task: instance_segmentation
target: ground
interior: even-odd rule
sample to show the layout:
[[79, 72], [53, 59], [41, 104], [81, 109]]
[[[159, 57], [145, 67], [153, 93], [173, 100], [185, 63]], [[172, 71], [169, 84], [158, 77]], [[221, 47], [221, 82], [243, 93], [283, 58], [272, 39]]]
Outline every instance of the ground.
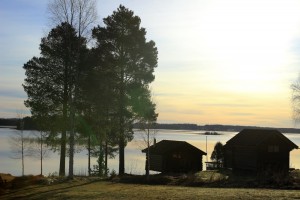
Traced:
[[[60, 200], [67, 199], [153, 199], [216, 199], [221, 200], [228, 199], [232, 200], [239, 199], [239, 200], [248, 199], [254, 200], [259, 199], [300, 199], [300, 191], [292, 188], [286, 189], [242, 188], [237, 188], [230, 185], [223, 185], [221, 188], [219, 183], [223, 180], [229, 181], [230, 176], [214, 171], [209, 172], [202, 172], [198, 173], [194, 176], [185, 175], [171, 176], [155, 176], [151, 177], [149, 184], [146, 184], [146, 180], [144, 176], [136, 176], [128, 175], [121, 178], [115, 177], [108, 180], [104, 180], [99, 178], [77, 177], [73, 180], [68, 180], [55, 177], [31, 176], [13, 178], [12, 176], [6, 175], [6, 178], [10, 178], [7, 187], [2, 190], [2, 195], [0, 192], [0, 199], [56, 199]], [[246, 178], [246, 183], [254, 180]], [[203, 184], [205, 183], [215, 183], [213, 184]], [[234, 182], [239, 181], [235, 178]]]
[[274, 200], [287, 199], [300, 199], [300, 192], [296, 190], [282, 190], [260, 189], [247, 189], [213, 188], [186, 187], [178, 186], [165, 186], [157, 185], [153, 186], [149, 185], [131, 184], [116, 183], [104, 181], [87, 182], [85, 181], [72, 181], [70, 182], [62, 183], [48, 186], [42, 185], [26, 187], [0, 196], [0, 199], [54, 199], [62, 200], [69, 199], [122, 199], [126, 200], [133, 199], [215, 199], [222, 200], [228, 199], [232, 200], [239, 199], [239, 200], [248, 199], [254, 200], [258, 199], [262, 199], [266, 200], [270, 199]]

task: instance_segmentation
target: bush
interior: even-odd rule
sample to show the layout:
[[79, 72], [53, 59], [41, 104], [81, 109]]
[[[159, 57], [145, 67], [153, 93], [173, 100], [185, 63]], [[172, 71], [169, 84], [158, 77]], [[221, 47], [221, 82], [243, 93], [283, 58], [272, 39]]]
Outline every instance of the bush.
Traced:
[[116, 177], [117, 175], [116, 171], [114, 170], [113, 169], [110, 173], [110, 179], [112, 179]]

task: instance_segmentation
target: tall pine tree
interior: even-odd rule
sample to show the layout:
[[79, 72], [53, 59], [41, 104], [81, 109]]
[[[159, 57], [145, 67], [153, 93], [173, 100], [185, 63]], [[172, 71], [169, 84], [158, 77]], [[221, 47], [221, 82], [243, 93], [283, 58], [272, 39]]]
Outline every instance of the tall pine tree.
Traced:
[[75, 80], [78, 73], [78, 68], [80, 62], [82, 62], [82, 58], [86, 53], [86, 40], [77, 36], [75, 29], [69, 23], [62, 23], [62, 24], [51, 30], [47, 37], [42, 38], [40, 46], [41, 53], [41, 57], [34, 57], [25, 64], [24, 66], [26, 77], [23, 86], [29, 98], [25, 101], [25, 105], [30, 108], [33, 117], [46, 124], [42, 126], [47, 131], [52, 133], [52, 137], [57, 134], [61, 134], [60, 141], [60, 162], [59, 175], [64, 176], [65, 174], [65, 162], [66, 152], [67, 132], [69, 129], [70, 105], [70, 101], [74, 95]]
[[93, 36], [97, 42], [97, 46], [96, 48], [105, 50], [105, 52], [102, 56], [105, 61], [111, 65], [110, 69], [116, 76], [114, 88], [116, 97], [117, 120], [119, 155], [119, 174], [125, 174], [125, 161], [124, 150], [126, 143], [133, 138], [132, 124], [136, 115], [134, 107], [137, 99], [144, 100], [138, 97], [144, 94], [143, 88], [148, 88], [148, 86], [154, 79], [154, 68], [157, 67], [157, 49], [153, 41], [146, 41], [146, 30], [140, 26], [141, 22], [140, 18], [134, 15], [133, 11], [130, 10], [121, 5], [120, 5], [116, 12], [115, 10], [112, 15], [104, 19], [104, 27], [99, 26], [93, 30]]

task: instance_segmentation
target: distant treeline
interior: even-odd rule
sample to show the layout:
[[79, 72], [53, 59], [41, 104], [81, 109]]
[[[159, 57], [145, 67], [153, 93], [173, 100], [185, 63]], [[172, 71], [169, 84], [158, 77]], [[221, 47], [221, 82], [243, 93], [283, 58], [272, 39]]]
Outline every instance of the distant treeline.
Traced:
[[254, 129], [257, 128], [276, 129], [283, 133], [300, 133], [300, 129], [290, 128], [279, 128], [267, 127], [249, 126], [230, 125], [205, 125], [203, 126], [198, 126], [199, 128], [199, 130], [216, 131], [223, 131], [238, 132], [243, 131], [241, 130], [250, 128]]
[[[251, 128], [271, 128], [273, 127], [266, 127], [250, 126], [228, 125], [202, 125], [183, 123], [185, 124], [161, 124], [157, 123], [155, 127], [156, 129], [160, 129], [181, 130], [193, 130], [214, 131], [222, 131], [235, 132], [239, 132], [244, 129]], [[14, 126], [18, 128], [16, 129], [20, 129], [20, 119], [16, 118], [0, 118], [0, 127], [3, 126]], [[37, 130], [37, 128], [34, 122], [31, 117], [26, 117], [23, 119], [24, 123], [24, 130]], [[282, 132], [283, 133], [300, 133], [300, 129], [290, 128], [274, 128]], [[140, 129], [138, 128], [140, 128], [139, 124], [134, 124], [134, 128]]]
[[[190, 124], [186, 123], [188, 124], [156, 124], [155, 128], [158, 129], [164, 129], [183, 130], [194, 130], [213, 131], [222, 131], [235, 132], [239, 132], [244, 129], [251, 128], [261, 128], [276, 129], [282, 132], [283, 133], [300, 133], [300, 129], [290, 128], [277, 128], [267, 127], [249, 126], [229, 125], [204, 125]], [[140, 126], [137, 124], [135, 124], [135, 128], [137, 128]]]
[[8, 118], [10, 119], [4, 118], [0, 118], [0, 126], [17, 126], [17, 125], [19, 119], [15, 118]]
[[[21, 129], [21, 119], [17, 118], [0, 118], [0, 127], [3, 126], [12, 126], [18, 128], [16, 129]], [[23, 130], [37, 130], [37, 128], [32, 118], [30, 117], [24, 117], [23, 120], [23, 125], [24, 123]]]

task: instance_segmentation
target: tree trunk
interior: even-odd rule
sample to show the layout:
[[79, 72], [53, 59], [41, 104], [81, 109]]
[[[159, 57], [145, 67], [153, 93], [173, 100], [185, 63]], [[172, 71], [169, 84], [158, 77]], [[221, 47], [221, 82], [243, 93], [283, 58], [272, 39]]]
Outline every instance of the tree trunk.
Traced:
[[[125, 144], [124, 146], [124, 138], [123, 134], [122, 134], [119, 139], [119, 175], [124, 175], [125, 171], [125, 164], [124, 160], [125, 162], [124, 150], [125, 146], [124, 148]], [[123, 131], [123, 129], [122, 127], [120, 131]]]
[[147, 130], [147, 154], [146, 158], [147, 156], [146, 162], [147, 160], [146, 175], [147, 180], [149, 180], [149, 176], [150, 164], [150, 136], [149, 127]]
[[[75, 129], [75, 116], [76, 112], [75, 101], [76, 101], [79, 87], [80, 69], [80, 63], [76, 63], [76, 67], [77, 67], [74, 79], [74, 96], [70, 95], [71, 105], [71, 114], [70, 112], [71, 117], [71, 121], [70, 126], [71, 124], [70, 130], [71, 128], [70, 135], [70, 149], [69, 168], [69, 178], [72, 179], [73, 179], [74, 160], [74, 147]], [[79, 60], [80, 58], [80, 44], [78, 41], [77, 46], [77, 54]], [[78, 34], [79, 39], [81, 38], [80, 25], [79, 26], [79, 30]], [[69, 54], [69, 59], [71, 60], [72, 58]], [[81, 11], [79, 14], [80, 14], [81, 17]]]
[[91, 176], [91, 158], [90, 160], [91, 156], [91, 137], [89, 134], [88, 139], [88, 175]]
[[108, 164], [107, 166], [108, 162], [108, 143], [106, 139], [105, 144], [105, 176], [108, 176], [107, 172], [108, 174]]
[[40, 144], [41, 151], [40, 154], [40, 160], [41, 158], [40, 163], [41, 167], [40, 165], [41, 172], [40, 175], [44, 174], [43, 173], [42, 163], [43, 164], [42, 162], [43, 158], [43, 141], [42, 132], [41, 134], [41, 138], [40, 141], [41, 139]]
[[60, 157], [60, 161], [59, 176], [65, 176], [65, 163], [66, 147], [66, 130], [64, 130], [61, 135], [61, 148]]
[[22, 119], [21, 122], [21, 146], [22, 150], [21, 148], [22, 160], [22, 176], [24, 176], [24, 137], [23, 133], [24, 123]]
[[121, 82], [120, 89], [119, 110], [120, 114], [119, 123], [119, 175], [124, 175], [125, 171], [125, 159], [124, 150], [125, 146], [124, 130], [124, 119], [125, 111], [124, 113], [125, 107], [125, 97], [124, 74], [124, 70], [122, 65], [121, 68]]
[[73, 171], [74, 167], [74, 132], [72, 133], [70, 133], [70, 146], [69, 161], [69, 179], [73, 179], [74, 173]]
[[21, 149], [22, 147], [21, 153], [22, 151], [22, 176], [24, 176], [24, 143], [23, 130], [21, 130], [21, 147], [22, 145]]
[[[74, 138], [75, 130], [74, 132], [75, 122], [75, 113], [73, 109], [75, 109], [73, 108], [70, 109], [73, 110], [71, 116], [71, 127], [69, 143], [70, 143], [69, 146], [70, 150], [69, 151], [69, 179], [73, 179], [74, 173], [73, 171], [74, 167]], [[73, 107], [73, 105], [71, 106]]]
[[67, 123], [67, 114], [68, 96], [68, 67], [66, 63], [65, 62], [64, 69], [64, 85], [63, 104], [63, 129], [61, 135], [61, 146], [60, 151], [61, 149], [60, 156], [60, 163], [59, 172], [59, 176], [65, 176], [65, 166], [66, 148], [66, 141]]

